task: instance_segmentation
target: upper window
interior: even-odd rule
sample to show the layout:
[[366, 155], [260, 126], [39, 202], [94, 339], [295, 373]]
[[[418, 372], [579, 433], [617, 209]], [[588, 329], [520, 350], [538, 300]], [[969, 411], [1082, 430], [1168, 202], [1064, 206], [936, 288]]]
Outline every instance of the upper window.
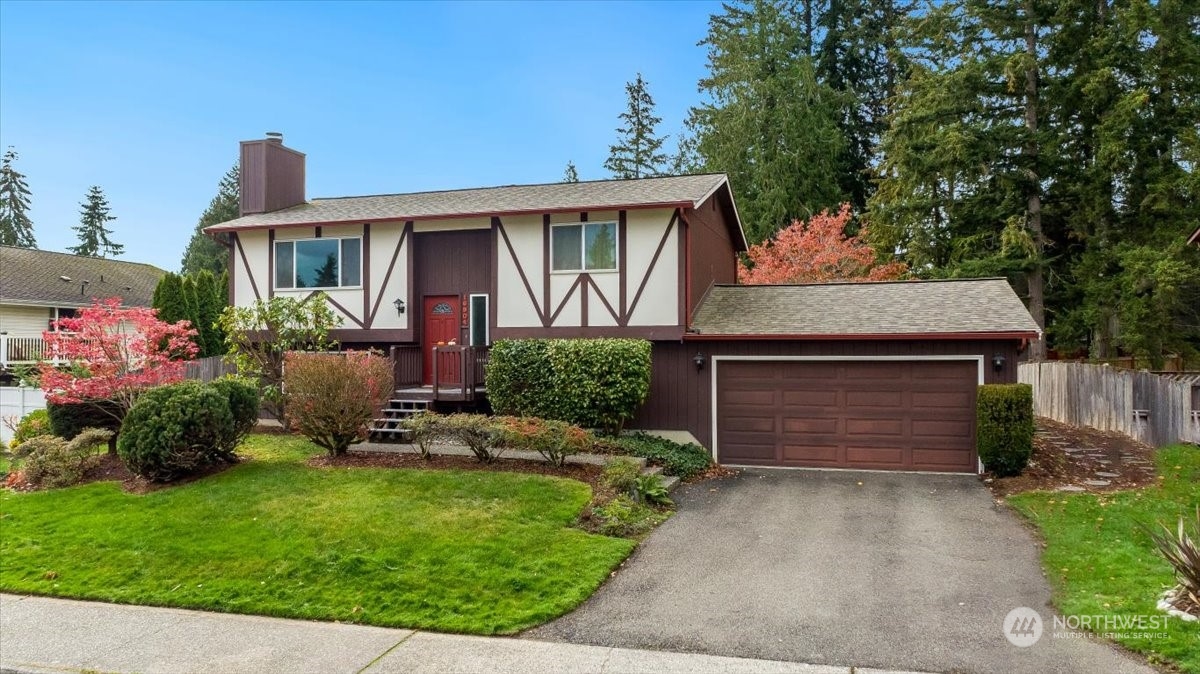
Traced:
[[606, 222], [561, 225], [551, 226], [552, 270], [557, 272], [568, 271], [615, 271], [617, 267], [617, 223]]
[[300, 240], [275, 242], [275, 286], [280, 289], [297, 288], [312, 288], [317, 289], [361, 286], [361, 238], [320, 238]]

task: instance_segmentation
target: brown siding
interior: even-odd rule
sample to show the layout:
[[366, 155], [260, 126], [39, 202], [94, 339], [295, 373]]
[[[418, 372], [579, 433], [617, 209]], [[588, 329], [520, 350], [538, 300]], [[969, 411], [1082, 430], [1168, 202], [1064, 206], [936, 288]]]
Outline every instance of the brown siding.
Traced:
[[[471, 293], [491, 293], [492, 283], [492, 233], [490, 229], [474, 230], [415, 233], [413, 253], [414, 295], [411, 305], [414, 339], [420, 340], [423, 297], [429, 295], [455, 295], [464, 296]], [[463, 328], [460, 337], [463, 341], [467, 338], [467, 329]], [[495, 297], [489, 300], [495, 304]]]
[[[711, 447], [711, 392], [712, 356], [883, 356], [982, 355], [985, 360], [985, 383], [1013, 383], [1017, 380], [1018, 341], [931, 341], [758, 341], [654, 342], [651, 389], [647, 400], [630, 427], [660, 430], [688, 430], [705, 445]], [[991, 360], [994, 354], [1004, 355], [1006, 362], [1000, 373], [993, 370]], [[705, 356], [704, 367], [698, 371], [692, 359], [698, 351]]]
[[240, 215], [269, 212], [305, 203], [305, 155], [271, 140], [242, 141], [240, 161]]
[[715, 195], [697, 209], [688, 209], [684, 214], [688, 224], [690, 256], [690, 285], [688, 290], [687, 322], [689, 326], [692, 314], [710, 286], [715, 283], [730, 284], [736, 282], [736, 255], [730, 235], [730, 224], [726, 221], [721, 208], [717, 207], [717, 199]]

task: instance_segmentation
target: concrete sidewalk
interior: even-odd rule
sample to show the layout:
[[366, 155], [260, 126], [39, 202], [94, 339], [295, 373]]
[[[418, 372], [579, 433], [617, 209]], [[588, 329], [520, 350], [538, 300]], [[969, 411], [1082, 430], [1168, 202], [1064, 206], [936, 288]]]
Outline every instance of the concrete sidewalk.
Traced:
[[[187, 672], [386, 673], [462, 672], [581, 673], [685, 672], [850, 674], [851, 668], [772, 661], [499, 638], [464, 636], [349, 625], [0, 594], [0, 672]], [[858, 669], [853, 672], [883, 674], [880, 670]]]

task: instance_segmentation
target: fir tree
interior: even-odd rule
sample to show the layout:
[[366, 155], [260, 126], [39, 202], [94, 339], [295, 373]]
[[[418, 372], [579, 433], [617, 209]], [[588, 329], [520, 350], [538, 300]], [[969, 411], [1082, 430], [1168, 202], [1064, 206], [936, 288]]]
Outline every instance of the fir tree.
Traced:
[[561, 182], [566, 183], [575, 183], [579, 182], [577, 170], [573, 162], [569, 160], [565, 169]]
[[120, 256], [123, 252], [123, 245], [113, 242], [110, 237], [113, 232], [106, 227], [107, 222], [115, 221], [116, 217], [111, 215], [111, 208], [100, 186], [92, 186], [81, 205], [81, 216], [80, 225], [72, 229], [77, 232], [80, 243], [76, 246], [67, 248], [77, 255], [92, 257]]
[[4, 154], [0, 168], [0, 245], [16, 246], [26, 248], [36, 248], [36, 242], [33, 232], [33, 225], [27, 213], [30, 207], [30, 192], [24, 176], [13, 167], [13, 163], [18, 159], [15, 149], [10, 146]]
[[226, 270], [228, 263], [228, 251], [223, 245], [201, 231], [206, 227], [236, 219], [239, 215], [240, 186], [238, 165], [234, 165], [220, 180], [217, 193], [201, 216], [186, 248], [181, 263], [182, 273], [191, 274], [204, 270], [208, 270], [218, 275]]
[[603, 165], [615, 178], [626, 179], [649, 177], [660, 175], [668, 157], [662, 152], [663, 138], [656, 135], [655, 129], [662, 119], [654, 115], [654, 102], [648, 90], [648, 84], [638, 72], [635, 81], [625, 84], [628, 101], [626, 111], [619, 115], [623, 125], [617, 128], [618, 142], [610, 147], [610, 155]]

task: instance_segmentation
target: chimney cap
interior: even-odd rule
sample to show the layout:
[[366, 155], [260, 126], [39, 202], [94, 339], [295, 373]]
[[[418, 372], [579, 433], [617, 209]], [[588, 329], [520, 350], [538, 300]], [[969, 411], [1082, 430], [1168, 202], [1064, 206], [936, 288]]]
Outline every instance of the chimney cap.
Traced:
[[267, 140], [271, 142], [278, 143], [282, 144], [283, 140], [283, 134], [280, 132], [270, 131], [265, 134]]

